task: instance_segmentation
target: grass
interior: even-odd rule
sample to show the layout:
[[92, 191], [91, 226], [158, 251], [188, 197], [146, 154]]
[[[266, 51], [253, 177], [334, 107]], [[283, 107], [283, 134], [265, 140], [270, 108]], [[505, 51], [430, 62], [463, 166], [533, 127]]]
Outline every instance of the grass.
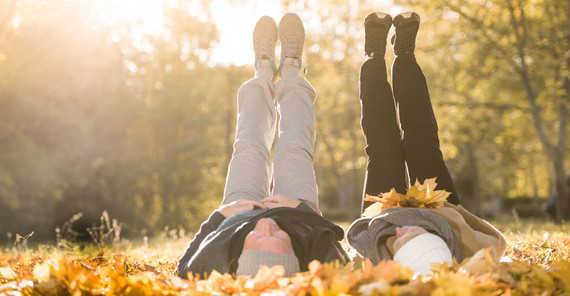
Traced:
[[[172, 276], [178, 257], [183, 253], [192, 236], [181, 232], [166, 231], [154, 238], [137, 240], [115, 239], [109, 244], [90, 244], [81, 246], [68, 241], [60, 241], [59, 246], [45, 245], [29, 247], [23, 242], [3, 247], [0, 251], [0, 294], [25, 295], [109, 295], [130, 294], [153, 295], [157, 294], [172, 295], [239, 294], [256, 295], [271, 291], [279, 291], [285, 294], [303, 294], [332, 295], [341, 293], [354, 294], [430, 294], [435, 295], [448, 291], [442, 295], [453, 295], [453, 289], [465, 290], [467, 286], [476, 295], [531, 295], [537, 293], [545, 295], [561, 295], [570, 293], [570, 255], [570, 228], [568, 224], [556, 224], [536, 219], [522, 219], [511, 216], [504, 216], [490, 222], [503, 232], [508, 242], [506, 256], [511, 259], [512, 263], [498, 263], [481, 260], [469, 268], [467, 275], [459, 269], [464, 266], [440, 267], [434, 276], [416, 277], [392, 262], [375, 267], [365, 265], [361, 271], [354, 271], [349, 268], [314, 265], [309, 273], [286, 279], [280, 277], [278, 269], [269, 271], [252, 279], [234, 278], [228, 275], [213, 274], [209, 279], [184, 281]], [[339, 223], [346, 229], [349, 223]]]

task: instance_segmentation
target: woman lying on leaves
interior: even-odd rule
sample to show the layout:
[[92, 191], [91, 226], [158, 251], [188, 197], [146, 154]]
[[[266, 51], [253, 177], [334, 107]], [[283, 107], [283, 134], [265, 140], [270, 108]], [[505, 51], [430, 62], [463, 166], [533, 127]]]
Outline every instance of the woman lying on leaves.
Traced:
[[[280, 265], [284, 267], [284, 275], [289, 276], [296, 272], [308, 270], [308, 264], [315, 259], [321, 262], [338, 261], [344, 264], [349, 258], [338, 242], [344, 238], [344, 232], [342, 228], [321, 216], [318, 204], [317, 187], [312, 159], [315, 139], [313, 103], [316, 97], [316, 92], [307, 80], [300, 76], [301, 61], [304, 39], [304, 28], [300, 18], [296, 14], [288, 13], [281, 19], [278, 30], [274, 20], [266, 16], [261, 18], [256, 25], [253, 34], [255, 57], [255, 77], [242, 85], [238, 92], [238, 110], [236, 134], [232, 158], [229, 165], [224, 196], [221, 206], [205, 221], [179, 261], [176, 272], [181, 277], [186, 278], [189, 274], [202, 276], [215, 270], [221, 273], [236, 273], [242, 275], [255, 275], [262, 265], [269, 266]], [[272, 163], [270, 153], [275, 135], [277, 112], [280, 116], [278, 131], [279, 135]], [[278, 35], [282, 49], [280, 67], [275, 66], [275, 49]], [[272, 180], [274, 188], [270, 192]], [[276, 77], [281, 79], [275, 84]]]
[[[426, 80], [414, 56], [415, 41], [420, 22], [419, 16], [414, 12], [401, 13], [394, 18], [384, 13], [372, 13], [365, 18], [365, 51], [367, 58], [361, 67], [360, 80], [360, 97], [362, 109], [361, 125], [365, 137], [368, 160], [364, 190], [363, 217], [352, 223], [347, 234], [349, 244], [363, 258], [370, 258], [375, 265], [382, 260], [396, 260], [422, 274], [430, 273], [430, 263], [461, 261], [481, 249], [490, 247], [496, 260], [502, 256], [506, 248], [505, 240], [499, 231], [483, 220], [471, 214], [459, 205], [460, 201], [439, 147], [437, 122], [432, 108]], [[395, 57], [392, 68], [392, 89], [389, 85], [384, 57], [388, 32], [393, 23], [396, 32], [392, 40]], [[406, 195], [401, 195], [408, 187], [406, 180], [416, 180], [416, 184], [409, 189]], [[426, 181], [421, 185], [417, 180]]]

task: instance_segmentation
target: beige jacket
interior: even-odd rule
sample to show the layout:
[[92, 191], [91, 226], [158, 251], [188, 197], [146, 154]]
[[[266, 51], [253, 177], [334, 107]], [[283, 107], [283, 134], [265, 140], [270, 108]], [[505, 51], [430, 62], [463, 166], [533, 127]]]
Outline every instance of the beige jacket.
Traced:
[[436, 209], [426, 209], [440, 216], [446, 220], [453, 230], [460, 242], [463, 258], [467, 258], [473, 256], [478, 250], [489, 247], [494, 251], [493, 256], [498, 260], [503, 256], [506, 250], [506, 240], [500, 231], [486, 221], [476, 216], [465, 209], [460, 205], [454, 205], [445, 201], [444, 207]]
[[[396, 227], [401, 227], [407, 225], [417, 225], [443, 238], [448, 245], [454, 257], [460, 260], [473, 256], [478, 250], [491, 247], [493, 256], [498, 260], [503, 256], [506, 250], [506, 241], [503, 235], [494, 227], [484, 220], [472, 214], [461, 206], [457, 206], [446, 202], [442, 208], [390, 208], [375, 217], [362, 217], [353, 222], [347, 231], [347, 239], [352, 248], [362, 258], [370, 258], [375, 265], [382, 260], [391, 259], [395, 253], [394, 246], [396, 239]], [[410, 239], [414, 236], [406, 238]]]

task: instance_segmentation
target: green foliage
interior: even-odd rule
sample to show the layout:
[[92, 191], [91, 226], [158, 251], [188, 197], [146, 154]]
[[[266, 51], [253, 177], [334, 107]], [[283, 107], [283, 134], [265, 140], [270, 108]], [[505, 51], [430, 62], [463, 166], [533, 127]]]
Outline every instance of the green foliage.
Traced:
[[570, 49], [568, 13], [570, 9], [567, 1], [461, 1], [435, 0], [406, 3], [412, 9], [421, 10], [422, 22], [419, 50], [420, 60], [426, 62], [426, 72], [436, 107], [445, 152], [450, 159], [450, 165], [457, 175], [458, 186], [468, 205], [476, 211], [485, 197], [499, 194], [507, 197], [522, 196], [547, 196], [554, 187], [559, 196], [568, 196], [568, 190], [563, 183], [568, 170], [568, 104], [570, 96], [567, 53]]
[[[11, 16], [19, 18], [20, 26], [2, 26], [4, 38], [0, 41], [0, 78], [0, 141], [4, 150], [0, 158], [0, 218], [11, 223], [0, 223], [0, 233], [27, 233], [35, 229], [37, 239], [54, 238], [54, 229], [80, 211], [84, 216], [73, 224], [79, 238], [90, 239], [85, 230], [95, 224], [104, 210], [123, 223], [123, 232], [127, 234], [153, 234], [167, 225], [195, 229], [221, 199], [227, 163], [231, 154], [235, 116], [235, 93], [240, 84], [251, 75], [251, 70], [240, 67], [210, 67], [206, 65], [212, 42], [216, 37], [215, 26], [189, 14], [185, 8], [191, 2], [181, 1], [176, 8], [165, 8], [166, 28], [158, 35], [137, 35], [137, 24], [128, 24], [120, 28], [106, 27], [104, 23], [92, 23], [89, 4], [76, 1], [53, 1], [49, 3], [32, 2], [15, 5]], [[9, 7], [18, 1], [4, 1], [1, 5]]]
[[[0, 242], [35, 232], [29, 240], [56, 239], [54, 230], [79, 212], [84, 215], [71, 226], [78, 239], [92, 241], [87, 229], [99, 224], [103, 210], [120, 222], [122, 236], [152, 236], [165, 228], [194, 230], [220, 202], [234, 138], [237, 88], [254, 74], [252, 67], [214, 65], [211, 57], [219, 32], [204, 0], [167, 1], [160, 12], [166, 21], [161, 29], [151, 33], [141, 29], [146, 20], [118, 19], [112, 22], [97, 3], [120, 5], [113, 1], [25, 1], [9, 0], [0, 2], [0, 222]], [[568, 77], [568, 32], [567, 1], [465, 1], [433, 0], [383, 6], [369, 1], [327, 1], [281, 0], [283, 11], [298, 11], [307, 28], [304, 59], [307, 66], [306, 76], [317, 90], [316, 113], [317, 144], [314, 158], [323, 214], [341, 220], [351, 220], [359, 215], [365, 166], [364, 143], [359, 124], [358, 75], [363, 55], [363, 16], [375, 10], [391, 12], [412, 9], [421, 13], [422, 21], [416, 53], [427, 77], [440, 128], [441, 146], [466, 207], [477, 213], [493, 197], [547, 197], [568, 164], [567, 121], [560, 113], [568, 103], [564, 82]], [[526, 66], [531, 93], [525, 86], [521, 70]], [[535, 94], [537, 114], [529, 102], [529, 94]], [[388, 65], [394, 57], [389, 49], [386, 58]], [[250, 1], [231, 1], [231, 5], [242, 5]], [[543, 136], [536, 124], [542, 122]]]

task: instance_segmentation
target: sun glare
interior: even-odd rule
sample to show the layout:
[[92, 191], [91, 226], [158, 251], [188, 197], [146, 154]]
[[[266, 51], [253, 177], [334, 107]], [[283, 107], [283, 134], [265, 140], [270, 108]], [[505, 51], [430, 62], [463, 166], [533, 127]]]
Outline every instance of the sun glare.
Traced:
[[[233, 4], [228, 0], [211, 0], [207, 7], [201, 7], [198, 0], [190, 3], [190, 13], [203, 21], [208, 17], [208, 13], [204, 13], [203, 9], [206, 8], [216, 24], [219, 31], [219, 41], [212, 53], [212, 64], [218, 64], [225, 65], [230, 64], [241, 65], [253, 63], [253, 47], [251, 37], [253, 28], [258, 18], [263, 15], [269, 15], [278, 20], [282, 13], [282, 8], [277, 1], [254, 0], [246, 1], [240, 6]], [[97, 22], [101, 25], [119, 30], [126, 25], [131, 25], [131, 38], [135, 41], [146, 34], [158, 35], [164, 27], [165, 21], [163, 9], [164, 5], [175, 7], [179, 4], [176, 0], [98, 0], [90, 3], [95, 10]]]
[[225, 0], [213, 0], [210, 4], [210, 11], [220, 31], [220, 37], [218, 47], [213, 50], [213, 61], [217, 64], [232, 64], [239, 65], [252, 64], [254, 59], [252, 36], [253, 29], [259, 17], [266, 15], [272, 16], [278, 21], [282, 13], [282, 8], [277, 1], [266, 1], [262, 0], [248, 1], [241, 6], [231, 5], [229, 1]]
[[143, 32], [150, 34], [157, 34], [162, 30], [164, 23], [163, 4], [167, 1], [161, 0], [97, 0], [94, 5], [97, 12], [99, 22], [108, 27], [115, 27], [119, 28], [126, 24], [137, 24]]
[[[285, 11], [280, 1], [254, 0], [243, 1], [238, 5], [229, 0], [211, 0], [205, 5], [198, 0], [189, 2], [189, 13], [203, 21], [208, 21], [207, 17], [212, 17], [219, 31], [219, 39], [213, 49], [210, 64], [229, 65], [227, 64], [241, 65], [252, 64], [254, 57], [252, 39], [252, 32], [256, 22], [263, 15], [271, 16], [278, 22]], [[130, 36], [135, 42], [147, 34], [158, 35], [165, 27], [164, 6], [177, 7], [178, 0], [82, 0], [91, 2], [96, 11], [99, 24], [119, 30], [126, 25], [131, 25]], [[401, 11], [401, 6], [391, 6], [392, 1], [386, 0], [377, 0], [379, 7], [390, 7], [390, 13], [394, 15]], [[313, 28], [319, 28], [319, 24], [314, 24], [315, 18], [306, 20], [308, 25]], [[119, 38], [118, 32], [112, 39]]]

